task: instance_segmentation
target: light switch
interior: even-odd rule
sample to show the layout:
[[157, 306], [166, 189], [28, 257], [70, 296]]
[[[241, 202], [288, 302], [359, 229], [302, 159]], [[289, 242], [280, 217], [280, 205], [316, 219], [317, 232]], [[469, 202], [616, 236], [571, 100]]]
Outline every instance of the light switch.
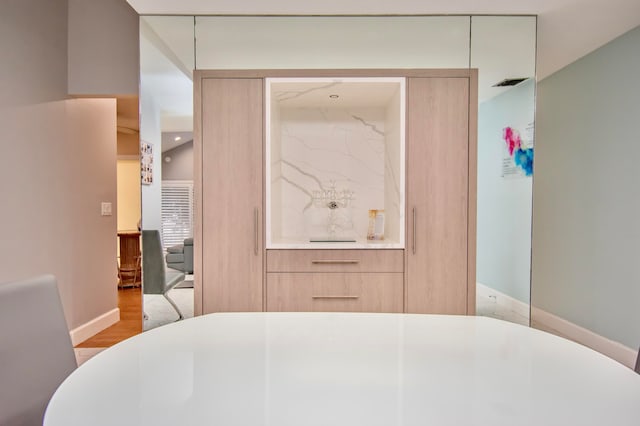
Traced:
[[112, 214], [112, 203], [110, 202], [102, 202], [101, 205], [101, 215], [104, 216], [111, 216]]

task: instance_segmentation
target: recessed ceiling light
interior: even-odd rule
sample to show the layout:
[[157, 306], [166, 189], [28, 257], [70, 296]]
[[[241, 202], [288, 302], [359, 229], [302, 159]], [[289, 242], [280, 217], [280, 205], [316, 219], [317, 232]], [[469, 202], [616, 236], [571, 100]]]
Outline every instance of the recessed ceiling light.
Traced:
[[181, 137], [179, 136], [177, 136], [173, 139], [176, 141], [180, 141], [181, 139]]
[[328, 96], [333, 99], [339, 98], [339, 95], [335, 94], [332, 94]]

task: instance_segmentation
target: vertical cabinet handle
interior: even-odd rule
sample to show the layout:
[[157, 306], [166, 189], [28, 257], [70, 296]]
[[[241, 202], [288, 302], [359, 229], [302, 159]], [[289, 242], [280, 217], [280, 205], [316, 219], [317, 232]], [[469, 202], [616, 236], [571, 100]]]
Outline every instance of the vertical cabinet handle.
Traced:
[[259, 212], [257, 207], [255, 208], [254, 209], [254, 254], [258, 256], [259, 246], [258, 248], [259, 236]]
[[416, 209], [414, 205], [412, 212], [412, 222], [413, 226], [412, 235], [412, 251], [414, 255], [416, 252], [416, 227], [417, 229], [416, 220]]

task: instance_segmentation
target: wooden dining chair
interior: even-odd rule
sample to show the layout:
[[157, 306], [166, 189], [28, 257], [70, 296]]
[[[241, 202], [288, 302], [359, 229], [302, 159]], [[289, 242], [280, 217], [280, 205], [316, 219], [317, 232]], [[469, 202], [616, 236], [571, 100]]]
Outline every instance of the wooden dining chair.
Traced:
[[48, 402], [59, 385], [77, 366], [73, 348], [63, 312], [55, 278], [48, 275], [22, 281], [0, 284], [0, 425], [41, 426]]
[[141, 276], [142, 276], [141, 269], [141, 257], [139, 254], [136, 258], [134, 265], [122, 265], [117, 261], [118, 275], [118, 288], [133, 287], [139, 287], [142, 281]]

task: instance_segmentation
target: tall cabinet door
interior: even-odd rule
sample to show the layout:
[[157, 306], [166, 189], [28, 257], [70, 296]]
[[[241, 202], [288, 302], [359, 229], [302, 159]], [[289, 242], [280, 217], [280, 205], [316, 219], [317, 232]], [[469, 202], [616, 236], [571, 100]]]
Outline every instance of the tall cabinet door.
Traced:
[[469, 78], [408, 78], [407, 83], [408, 106], [407, 111], [407, 225], [407, 313], [467, 314], [468, 274], [468, 251], [469, 173]]
[[202, 248], [201, 277], [202, 295], [202, 313], [250, 311], [262, 311], [263, 282], [262, 201], [263, 175], [263, 79], [203, 78], [201, 85], [201, 107], [202, 163], [200, 169], [202, 184], [202, 224], [197, 228], [201, 234]]

